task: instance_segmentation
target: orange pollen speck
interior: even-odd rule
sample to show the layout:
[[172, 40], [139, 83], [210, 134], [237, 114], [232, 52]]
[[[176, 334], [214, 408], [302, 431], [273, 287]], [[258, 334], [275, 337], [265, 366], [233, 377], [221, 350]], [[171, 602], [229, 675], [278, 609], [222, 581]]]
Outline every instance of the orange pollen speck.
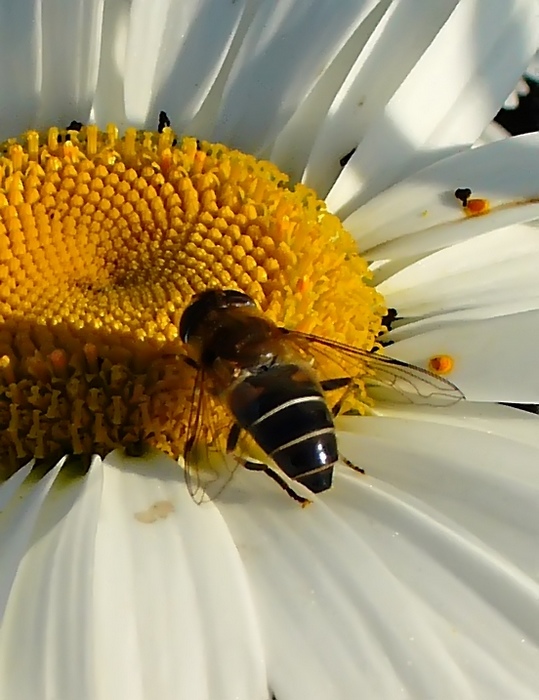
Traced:
[[436, 374], [442, 375], [447, 374], [451, 372], [454, 366], [454, 361], [452, 357], [448, 355], [436, 355], [429, 359], [428, 365], [428, 369], [432, 372]]
[[467, 200], [465, 207], [465, 212], [470, 216], [476, 216], [488, 213], [490, 210], [490, 204], [489, 200], [481, 198], [473, 198]]
[[271, 319], [289, 327], [323, 335], [370, 350], [374, 346], [385, 310], [382, 297], [368, 283], [370, 274], [349, 233], [310, 188], [293, 184], [272, 164], [226, 147], [186, 137], [178, 139], [169, 127], [158, 133], [128, 129], [122, 138], [113, 124], [104, 131], [92, 126], [27, 133], [0, 145], [0, 457], [5, 476], [30, 457], [46, 458], [65, 453], [103, 455], [120, 446], [135, 450], [148, 444], [175, 457], [182, 453], [194, 374], [182, 358], [185, 349], [178, 337], [179, 319], [194, 294], [209, 288], [236, 288], [248, 293]]

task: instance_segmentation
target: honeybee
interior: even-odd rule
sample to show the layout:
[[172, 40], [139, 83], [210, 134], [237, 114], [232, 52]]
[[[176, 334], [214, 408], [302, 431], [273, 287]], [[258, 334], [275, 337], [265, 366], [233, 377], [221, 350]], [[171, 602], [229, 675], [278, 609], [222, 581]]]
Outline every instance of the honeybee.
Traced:
[[[339, 458], [334, 421], [342, 410], [347, 397], [357, 389], [357, 378], [385, 387], [410, 401], [437, 405], [450, 404], [463, 398], [461, 391], [447, 380], [416, 366], [314, 335], [280, 327], [267, 318], [248, 295], [239, 291], [211, 289], [195, 296], [185, 310], [180, 321], [179, 333], [188, 350], [185, 360], [196, 372], [183, 456], [188, 488], [197, 502], [214, 497], [222, 490], [238, 466], [264, 471], [293, 498], [302, 503], [308, 500], [296, 493], [283, 476], [306, 487], [315, 494], [331, 488], [334, 468]], [[244, 458], [241, 447], [243, 437], [261, 452], [261, 459]], [[333, 376], [321, 376], [319, 364], [334, 366]], [[223, 456], [228, 456], [229, 467], [223, 470]], [[226, 416], [221, 425], [215, 423], [217, 415]]]

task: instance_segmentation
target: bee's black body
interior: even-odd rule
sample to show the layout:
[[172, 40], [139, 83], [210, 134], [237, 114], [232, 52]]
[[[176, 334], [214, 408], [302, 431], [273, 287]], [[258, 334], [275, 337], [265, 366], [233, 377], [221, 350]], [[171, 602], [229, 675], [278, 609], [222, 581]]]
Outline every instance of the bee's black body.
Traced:
[[331, 487], [334, 463], [338, 460], [337, 440], [332, 416], [314, 372], [287, 348], [285, 330], [278, 327], [262, 315], [248, 296], [236, 291], [209, 290], [198, 296], [184, 314], [180, 328], [181, 338], [195, 350], [195, 360], [207, 373], [213, 384], [213, 390], [228, 407], [239, 427], [248, 432], [259, 446], [285, 474], [315, 492], [323, 491]]
[[320, 389], [303, 368], [295, 364], [275, 364], [262, 371], [250, 374], [231, 391], [228, 399], [230, 408], [240, 426], [249, 432], [258, 444], [289, 477], [301, 483], [314, 492], [326, 490], [331, 486], [333, 467], [338, 458], [337, 444], [332, 416]]

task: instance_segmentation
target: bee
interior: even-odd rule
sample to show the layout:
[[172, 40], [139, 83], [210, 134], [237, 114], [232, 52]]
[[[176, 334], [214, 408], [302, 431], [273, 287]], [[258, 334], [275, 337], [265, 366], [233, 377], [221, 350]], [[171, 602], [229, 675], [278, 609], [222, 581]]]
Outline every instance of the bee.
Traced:
[[[463, 398], [462, 392], [450, 382], [419, 367], [311, 334], [292, 330], [273, 323], [246, 293], [235, 290], [211, 289], [195, 296], [182, 314], [179, 329], [180, 338], [187, 346], [186, 362], [196, 371], [183, 453], [183, 458], [189, 492], [197, 502], [214, 497], [222, 490], [238, 466], [263, 471], [280, 485], [292, 498], [304, 504], [307, 500], [296, 493], [283, 476], [316, 494], [331, 488], [335, 465], [340, 460], [334, 423], [350, 395], [359, 390], [357, 379], [385, 387], [410, 401], [437, 405], [450, 404]], [[246, 459], [241, 452], [242, 438], [259, 450], [262, 459]], [[223, 455], [228, 455], [233, 463], [223, 480]], [[332, 376], [321, 376], [320, 364], [326, 367], [333, 365]], [[221, 425], [214, 423], [219, 415], [226, 416]], [[211, 490], [212, 479], [220, 486]], [[349, 466], [362, 470], [344, 459]]]

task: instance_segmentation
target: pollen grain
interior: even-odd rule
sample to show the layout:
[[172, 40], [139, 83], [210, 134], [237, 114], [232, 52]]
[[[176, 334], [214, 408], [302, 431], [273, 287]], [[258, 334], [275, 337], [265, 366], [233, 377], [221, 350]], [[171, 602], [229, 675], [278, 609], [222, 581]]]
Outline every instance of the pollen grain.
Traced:
[[436, 374], [441, 375], [449, 374], [453, 370], [454, 366], [454, 360], [451, 356], [442, 354], [431, 357], [428, 362], [428, 369], [432, 372]]

